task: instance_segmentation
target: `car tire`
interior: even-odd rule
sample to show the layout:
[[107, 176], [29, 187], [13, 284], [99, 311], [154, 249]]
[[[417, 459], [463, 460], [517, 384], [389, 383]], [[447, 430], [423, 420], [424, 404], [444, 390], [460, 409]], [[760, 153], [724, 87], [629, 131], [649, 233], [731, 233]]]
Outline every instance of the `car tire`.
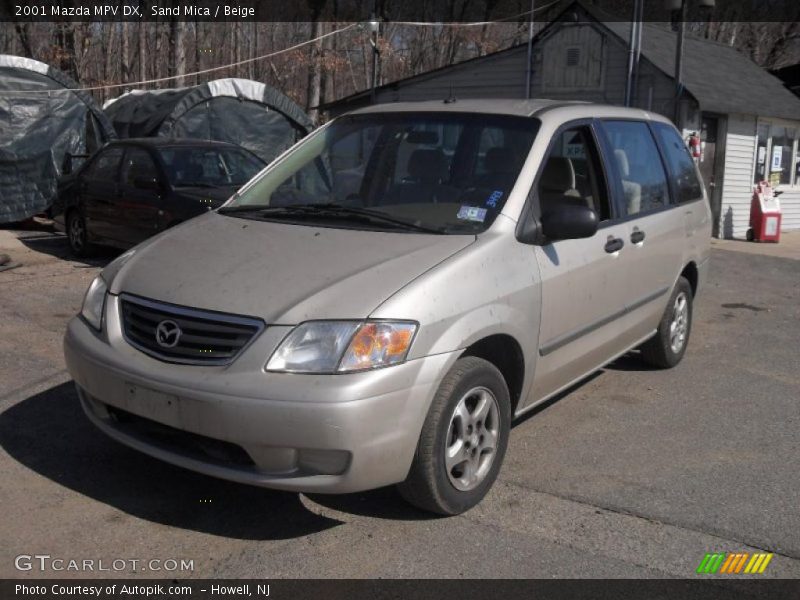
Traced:
[[94, 246], [89, 242], [88, 233], [86, 222], [81, 212], [77, 209], [73, 209], [68, 213], [66, 221], [66, 231], [71, 252], [77, 257], [82, 258], [88, 257], [92, 255], [94, 251]]
[[641, 346], [642, 358], [646, 363], [659, 368], [671, 368], [678, 364], [682, 359], [687, 347], [691, 330], [692, 318], [692, 304], [693, 294], [691, 286], [687, 279], [681, 276], [678, 280], [667, 304], [656, 334]]
[[466, 357], [458, 360], [444, 378], [429, 409], [407, 479], [398, 486], [399, 492], [408, 502], [424, 510], [443, 515], [455, 515], [465, 512], [480, 502], [492, 486], [501, 467], [508, 443], [511, 417], [509, 391], [502, 374], [492, 363], [477, 357]]

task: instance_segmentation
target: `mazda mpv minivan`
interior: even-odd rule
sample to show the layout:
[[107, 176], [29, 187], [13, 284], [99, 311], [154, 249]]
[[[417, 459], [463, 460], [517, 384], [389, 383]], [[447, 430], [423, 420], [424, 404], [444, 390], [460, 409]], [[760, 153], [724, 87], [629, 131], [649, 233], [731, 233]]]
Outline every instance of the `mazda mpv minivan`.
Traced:
[[710, 238], [710, 211], [699, 175], [678, 131], [663, 117], [637, 109], [547, 101], [462, 100], [373, 106], [333, 120], [286, 152], [218, 209], [150, 239], [109, 264], [90, 285], [80, 315], [70, 322], [65, 339], [66, 361], [88, 418], [111, 437], [157, 458], [213, 476], [287, 491], [344, 493], [397, 484], [402, 495], [420, 508], [444, 514], [460, 514], [480, 501], [495, 481], [507, 448], [511, 421], [624, 353], [640, 347], [642, 360], [657, 367], [672, 367], [684, 357], [690, 333], [693, 301], [706, 278]]

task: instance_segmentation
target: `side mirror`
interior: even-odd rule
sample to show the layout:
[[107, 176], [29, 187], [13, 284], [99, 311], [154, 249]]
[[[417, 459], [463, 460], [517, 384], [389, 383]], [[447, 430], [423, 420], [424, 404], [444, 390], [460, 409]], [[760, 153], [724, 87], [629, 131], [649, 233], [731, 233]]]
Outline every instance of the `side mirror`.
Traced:
[[144, 190], [161, 191], [161, 184], [156, 178], [136, 177], [133, 183], [136, 188]]
[[548, 241], [554, 241], [568, 239], [575, 239], [592, 237], [596, 233], [598, 226], [597, 212], [585, 205], [569, 204], [565, 203], [551, 208], [543, 214], [541, 219], [542, 227], [542, 232]]

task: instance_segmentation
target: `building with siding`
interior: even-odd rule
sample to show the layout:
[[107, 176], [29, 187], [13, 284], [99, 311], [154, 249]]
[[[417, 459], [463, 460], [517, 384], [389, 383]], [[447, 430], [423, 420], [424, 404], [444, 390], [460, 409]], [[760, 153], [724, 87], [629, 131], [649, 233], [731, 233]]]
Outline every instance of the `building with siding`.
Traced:
[[[748, 228], [750, 204], [754, 183], [765, 178], [778, 186], [783, 213], [783, 230], [800, 229], [800, 162], [797, 151], [800, 134], [800, 99], [785, 88], [781, 81], [730, 46], [686, 35], [684, 48], [682, 90], [678, 95], [674, 75], [676, 36], [665, 24], [643, 24], [641, 55], [635, 74], [632, 105], [676, 119], [686, 138], [696, 131], [703, 141], [699, 166], [705, 180], [715, 219], [714, 235], [724, 237], [744, 237]], [[588, 101], [623, 105], [628, 71], [630, 23], [615, 21], [593, 8], [575, 2], [535, 36], [529, 66], [527, 44], [521, 44], [501, 51], [383, 85], [374, 91], [378, 103], [454, 98], [541, 98]], [[371, 103], [372, 94], [369, 89], [324, 106], [331, 117]]]

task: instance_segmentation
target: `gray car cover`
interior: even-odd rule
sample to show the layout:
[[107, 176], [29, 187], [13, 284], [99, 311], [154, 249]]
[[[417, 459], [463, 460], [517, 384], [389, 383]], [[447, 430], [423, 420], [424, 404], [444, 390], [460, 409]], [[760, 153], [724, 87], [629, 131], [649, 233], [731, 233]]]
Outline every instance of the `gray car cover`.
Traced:
[[104, 109], [119, 136], [123, 138], [146, 137], [185, 137], [238, 143], [268, 163], [312, 129], [312, 123], [307, 114], [288, 97], [276, 89], [259, 82], [243, 79], [227, 78], [185, 88], [149, 91], [134, 90], [106, 103]]
[[89, 154], [110, 139], [116, 137], [111, 124], [90, 95], [84, 92], [69, 91], [80, 86], [63, 73], [41, 62], [17, 56], [0, 55], [0, 223], [21, 221], [46, 210], [52, 203], [56, 193], [57, 182], [69, 155]]

